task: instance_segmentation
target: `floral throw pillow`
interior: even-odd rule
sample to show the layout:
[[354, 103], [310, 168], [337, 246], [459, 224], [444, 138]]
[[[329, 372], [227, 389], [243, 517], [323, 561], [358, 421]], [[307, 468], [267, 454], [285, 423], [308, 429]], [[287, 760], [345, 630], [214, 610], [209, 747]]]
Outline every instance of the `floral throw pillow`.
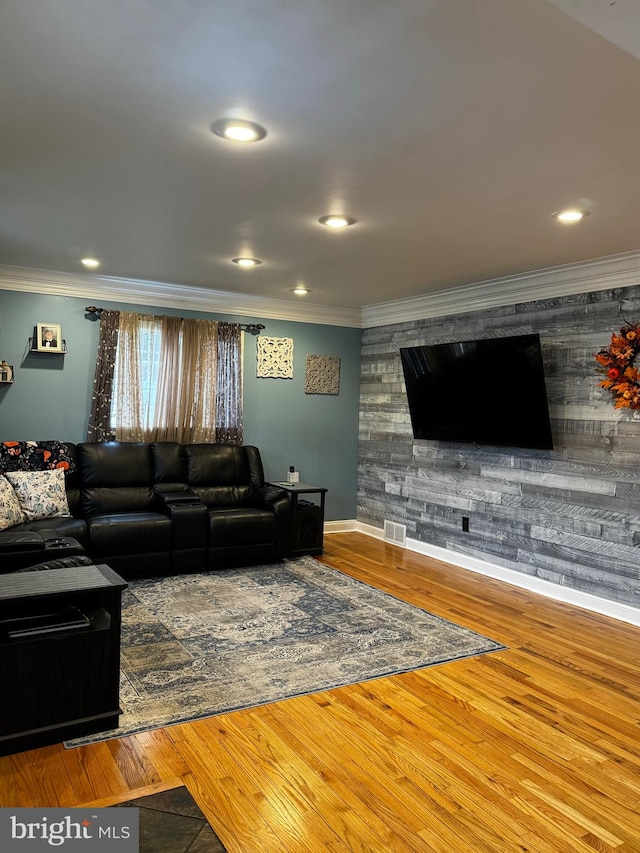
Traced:
[[22, 523], [24, 519], [23, 513], [14, 490], [8, 480], [4, 476], [0, 475], [0, 531], [16, 525]]
[[6, 441], [0, 442], [0, 473], [19, 471], [36, 471], [60, 468], [70, 473], [75, 470], [75, 464], [70, 454], [68, 445], [56, 440], [48, 440], [46, 441]]
[[71, 516], [66, 495], [64, 470], [60, 469], [32, 472], [23, 471], [6, 473], [6, 478], [13, 487], [26, 521], [32, 521], [47, 518]]

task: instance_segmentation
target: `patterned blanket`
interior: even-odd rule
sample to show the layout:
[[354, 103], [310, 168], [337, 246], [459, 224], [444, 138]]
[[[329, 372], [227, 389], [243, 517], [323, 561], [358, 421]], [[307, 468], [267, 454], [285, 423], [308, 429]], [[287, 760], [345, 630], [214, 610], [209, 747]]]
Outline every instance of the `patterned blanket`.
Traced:
[[39, 471], [60, 468], [68, 473], [75, 470], [75, 464], [69, 454], [69, 447], [62, 442], [55, 440], [47, 441], [5, 441], [0, 443], [0, 473], [20, 471]]

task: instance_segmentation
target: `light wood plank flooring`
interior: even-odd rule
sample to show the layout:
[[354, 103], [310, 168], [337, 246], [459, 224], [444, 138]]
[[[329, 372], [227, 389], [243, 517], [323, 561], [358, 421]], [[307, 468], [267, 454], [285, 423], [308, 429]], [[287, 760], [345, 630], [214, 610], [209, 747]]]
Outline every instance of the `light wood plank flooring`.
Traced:
[[592, 851], [640, 852], [640, 629], [541, 597], [355, 533], [326, 535], [323, 562], [403, 599], [504, 643], [508, 650], [69, 751], [57, 745], [0, 759], [0, 806], [106, 805], [182, 783], [187, 785], [231, 853], [312, 853], [319, 851], [474, 853]]

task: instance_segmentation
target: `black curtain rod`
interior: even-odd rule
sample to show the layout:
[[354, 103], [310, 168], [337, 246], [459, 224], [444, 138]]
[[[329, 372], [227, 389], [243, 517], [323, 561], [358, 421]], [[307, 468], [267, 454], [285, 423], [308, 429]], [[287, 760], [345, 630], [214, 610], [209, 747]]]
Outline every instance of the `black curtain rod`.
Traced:
[[[262, 324], [239, 324], [242, 331], [250, 333], [254, 335], [259, 334], [266, 327]], [[89, 314], [93, 314], [99, 317], [105, 309], [95, 306], [86, 306], [85, 311]]]

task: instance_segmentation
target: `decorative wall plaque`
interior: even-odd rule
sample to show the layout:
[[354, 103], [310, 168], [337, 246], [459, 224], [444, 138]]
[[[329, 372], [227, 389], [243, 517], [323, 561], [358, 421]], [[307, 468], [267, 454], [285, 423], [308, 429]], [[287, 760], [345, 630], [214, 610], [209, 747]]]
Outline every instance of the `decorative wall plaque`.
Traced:
[[340, 378], [340, 358], [336, 356], [306, 354], [305, 383], [305, 394], [313, 394], [338, 395]]
[[293, 339], [258, 336], [257, 341], [257, 378], [278, 378], [293, 379]]

